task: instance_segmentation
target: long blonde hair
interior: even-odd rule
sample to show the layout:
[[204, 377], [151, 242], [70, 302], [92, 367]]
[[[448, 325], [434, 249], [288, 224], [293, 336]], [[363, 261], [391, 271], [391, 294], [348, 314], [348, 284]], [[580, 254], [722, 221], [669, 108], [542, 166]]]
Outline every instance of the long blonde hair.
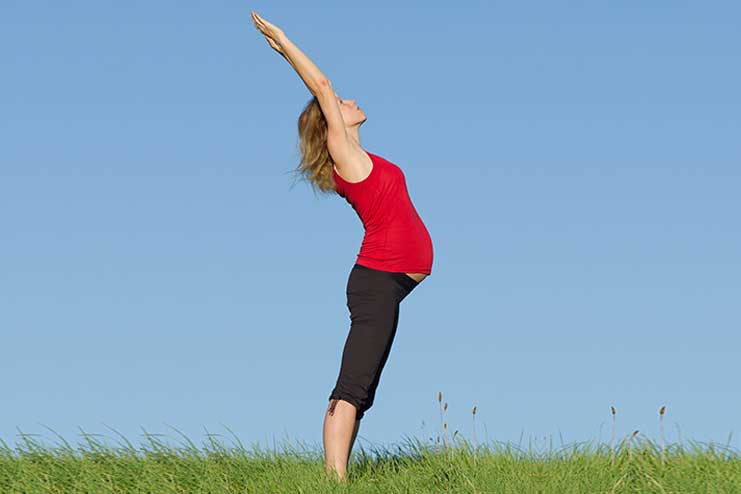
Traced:
[[336, 191], [333, 175], [333, 161], [327, 147], [327, 140], [328, 124], [315, 95], [305, 106], [298, 119], [298, 130], [301, 159], [299, 164], [295, 171], [302, 175], [311, 185], [313, 190], [322, 193], [331, 193]]

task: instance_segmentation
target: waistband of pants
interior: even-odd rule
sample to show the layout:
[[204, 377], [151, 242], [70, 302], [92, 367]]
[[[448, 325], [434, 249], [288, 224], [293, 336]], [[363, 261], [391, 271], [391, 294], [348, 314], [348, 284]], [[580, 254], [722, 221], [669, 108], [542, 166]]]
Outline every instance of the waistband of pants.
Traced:
[[353, 269], [357, 269], [369, 271], [379, 273], [383, 273], [392, 277], [396, 279], [406, 288], [410, 290], [418, 285], [419, 281], [415, 280], [403, 272], [395, 272], [380, 270], [355, 263]]

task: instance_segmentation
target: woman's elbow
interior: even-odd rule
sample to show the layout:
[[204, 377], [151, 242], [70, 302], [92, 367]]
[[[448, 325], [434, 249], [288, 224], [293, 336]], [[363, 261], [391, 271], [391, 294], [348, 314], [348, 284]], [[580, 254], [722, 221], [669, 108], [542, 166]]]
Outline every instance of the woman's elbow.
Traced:
[[326, 93], [335, 94], [330, 81], [326, 77], [322, 77], [317, 80], [314, 86], [315, 87], [314, 92], [315, 97], [322, 93]]

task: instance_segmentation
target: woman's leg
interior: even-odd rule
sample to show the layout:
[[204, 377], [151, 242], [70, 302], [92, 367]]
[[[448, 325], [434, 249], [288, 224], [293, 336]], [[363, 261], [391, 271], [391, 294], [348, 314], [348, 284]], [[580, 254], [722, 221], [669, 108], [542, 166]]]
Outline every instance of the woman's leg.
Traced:
[[328, 475], [333, 475], [332, 470], [336, 471], [337, 478], [342, 481], [346, 480], [347, 467], [350, 453], [361, 421], [356, 418], [356, 407], [345, 400], [339, 399], [331, 399], [325, 417], [323, 431], [323, 439], [325, 454], [325, 470]]
[[373, 403], [381, 374], [387, 360], [395, 335], [399, 318], [399, 305], [417, 283], [407, 275], [374, 270], [356, 265], [351, 274], [347, 285], [348, 307], [350, 311], [351, 325], [343, 350], [340, 371], [335, 387], [329, 397], [330, 403], [325, 415], [324, 428], [325, 461], [327, 471], [336, 470], [341, 480], [345, 478], [349, 458], [361, 419]]
[[356, 439], [360, 424], [360, 420], [356, 418], [353, 434], [348, 451], [348, 457], [351, 452]]

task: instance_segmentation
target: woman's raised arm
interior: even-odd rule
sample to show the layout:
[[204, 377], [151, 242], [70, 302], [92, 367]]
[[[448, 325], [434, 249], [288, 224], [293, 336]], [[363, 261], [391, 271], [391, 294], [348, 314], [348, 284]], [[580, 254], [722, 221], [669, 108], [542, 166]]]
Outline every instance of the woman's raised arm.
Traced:
[[264, 34], [270, 46], [283, 56], [295, 70], [313, 95], [317, 97], [325, 117], [328, 123], [329, 139], [334, 141], [340, 138], [341, 142], [347, 140], [346, 130], [335, 92], [329, 80], [309, 58], [292, 42], [288, 38], [283, 31], [260, 16], [252, 10], [251, 15], [256, 28]]

